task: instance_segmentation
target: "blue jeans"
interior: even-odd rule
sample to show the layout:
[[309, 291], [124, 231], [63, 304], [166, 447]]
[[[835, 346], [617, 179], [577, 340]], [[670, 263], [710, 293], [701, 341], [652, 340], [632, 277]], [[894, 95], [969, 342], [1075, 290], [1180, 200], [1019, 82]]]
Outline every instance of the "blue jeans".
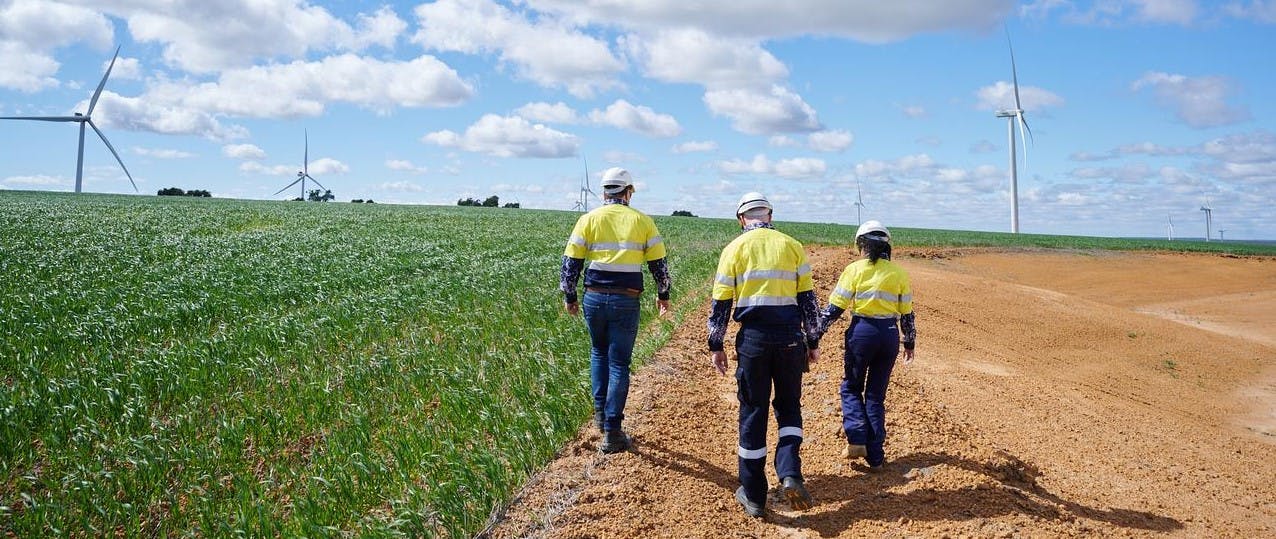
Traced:
[[899, 333], [896, 319], [878, 319], [854, 317], [845, 337], [844, 376], [840, 389], [842, 402], [843, 425], [849, 444], [866, 445], [867, 453], [866, 460], [871, 467], [884, 463], [884, 442], [886, 438], [884, 401], [891, 374], [899, 348]]
[[604, 430], [609, 431], [621, 430], [630, 381], [630, 369], [632, 353], [637, 333], [640, 308], [639, 299], [621, 294], [609, 294], [586, 292], [583, 299], [583, 312], [591, 340], [590, 369], [595, 412], [604, 412]]
[[768, 404], [773, 408], [778, 430], [774, 464], [778, 479], [792, 476], [802, 479], [800, 449], [803, 438], [801, 408], [801, 384], [803, 373], [807, 370], [806, 345], [799, 329], [770, 329], [742, 328], [736, 335], [737, 368], [736, 372], [739, 406], [738, 476], [747, 498], [755, 503], [766, 503], [767, 479], [765, 474], [768, 413]]

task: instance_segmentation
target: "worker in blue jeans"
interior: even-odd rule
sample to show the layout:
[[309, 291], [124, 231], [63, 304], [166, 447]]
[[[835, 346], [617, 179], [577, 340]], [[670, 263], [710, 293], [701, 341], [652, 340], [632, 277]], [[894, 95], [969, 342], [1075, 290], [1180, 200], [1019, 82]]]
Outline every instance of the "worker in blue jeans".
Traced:
[[713, 286], [708, 342], [711, 362], [721, 375], [726, 373], [727, 361], [723, 340], [730, 319], [740, 324], [735, 343], [738, 364], [735, 373], [739, 411], [738, 473], [740, 485], [734, 496], [749, 516], [764, 517], [768, 482], [766, 475], [768, 404], [774, 408], [778, 430], [774, 461], [781, 492], [794, 510], [813, 507], [813, 499], [805, 487], [801, 467], [800, 447], [803, 440], [801, 401], [802, 376], [810, 362], [818, 361], [818, 300], [814, 292], [811, 271], [802, 244], [771, 226], [772, 206], [763, 194], [751, 192], [740, 198], [736, 214], [743, 233], [725, 247], [720, 256]]
[[637, 335], [641, 296], [644, 286], [642, 267], [645, 262], [657, 285], [657, 305], [660, 317], [664, 317], [668, 312], [671, 282], [663, 240], [652, 218], [628, 206], [635, 190], [630, 173], [625, 169], [614, 167], [604, 172], [601, 183], [604, 196], [604, 205], [579, 217], [571, 233], [562, 260], [560, 275], [560, 289], [564, 295], [564, 308], [571, 315], [580, 314], [576, 282], [584, 272], [584, 316], [590, 337], [590, 368], [595, 424], [604, 435], [598, 449], [605, 454], [625, 451], [631, 444], [622, 427], [628, 392], [632, 351]]
[[890, 232], [876, 220], [863, 222], [857, 231], [855, 240], [862, 257], [846, 266], [830, 296], [828, 305], [821, 314], [820, 335], [848, 309], [852, 314], [851, 323], [845, 334], [844, 375], [840, 389], [844, 431], [848, 443], [842, 454], [846, 458], [863, 457], [872, 472], [884, 467], [885, 417], [885, 398], [892, 371], [902, 343], [906, 365], [914, 359], [915, 327], [910, 278], [905, 270], [890, 260]]

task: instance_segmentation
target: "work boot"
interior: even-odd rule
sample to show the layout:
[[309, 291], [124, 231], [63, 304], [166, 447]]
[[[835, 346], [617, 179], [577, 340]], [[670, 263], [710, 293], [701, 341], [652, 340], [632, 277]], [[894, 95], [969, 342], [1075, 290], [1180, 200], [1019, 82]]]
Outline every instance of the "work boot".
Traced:
[[867, 456], [867, 449], [865, 445], [860, 445], [849, 443], [842, 453], [842, 457], [848, 459], [852, 458], [865, 457]]
[[748, 500], [743, 485], [736, 490], [735, 495], [736, 500], [742, 505], [744, 510], [749, 516], [761, 518], [765, 515], [765, 509], [763, 504], [759, 504]]
[[603, 441], [599, 444], [599, 449], [602, 453], [611, 454], [621, 452], [627, 450], [630, 445], [630, 438], [621, 430], [614, 430], [604, 432]]
[[805, 487], [802, 478], [795, 476], [790, 476], [783, 479], [781, 483], [781, 490], [792, 508], [796, 510], [805, 510], [813, 507], [813, 499]]
[[605, 416], [603, 411], [594, 411], [594, 423], [601, 434], [605, 432], [604, 424]]

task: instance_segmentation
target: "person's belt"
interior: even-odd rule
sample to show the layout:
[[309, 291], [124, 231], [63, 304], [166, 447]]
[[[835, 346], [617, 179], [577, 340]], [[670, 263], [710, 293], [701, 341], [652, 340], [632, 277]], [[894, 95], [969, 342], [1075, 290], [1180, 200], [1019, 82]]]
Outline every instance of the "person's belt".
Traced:
[[586, 287], [586, 291], [603, 294], [617, 294], [635, 298], [640, 296], [642, 290], [627, 288], [597, 287]]

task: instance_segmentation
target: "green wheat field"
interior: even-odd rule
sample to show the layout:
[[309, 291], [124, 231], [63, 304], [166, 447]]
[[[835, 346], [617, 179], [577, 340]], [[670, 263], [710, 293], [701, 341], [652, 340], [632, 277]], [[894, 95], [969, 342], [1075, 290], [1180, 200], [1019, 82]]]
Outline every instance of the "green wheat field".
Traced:
[[[559, 260], [577, 213], [538, 210], [224, 200], [0, 191], [0, 536], [472, 536], [589, 418], [587, 339], [582, 322], [563, 314], [557, 289]], [[675, 316], [661, 322], [654, 317], [654, 301], [646, 301], [636, 363], [652, 356], [688, 312], [705, 302], [718, 252], [739, 230], [731, 220], [657, 216], [674, 274]], [[970, 246], [1090, 249], [1167, 249], [1274, 255], [1276, 246], [896, 229], [896, 243], [905, 246]], [[786, 222], [780, 210], [778, 228], [807, 243], [849, 244], [854, 227]]]

